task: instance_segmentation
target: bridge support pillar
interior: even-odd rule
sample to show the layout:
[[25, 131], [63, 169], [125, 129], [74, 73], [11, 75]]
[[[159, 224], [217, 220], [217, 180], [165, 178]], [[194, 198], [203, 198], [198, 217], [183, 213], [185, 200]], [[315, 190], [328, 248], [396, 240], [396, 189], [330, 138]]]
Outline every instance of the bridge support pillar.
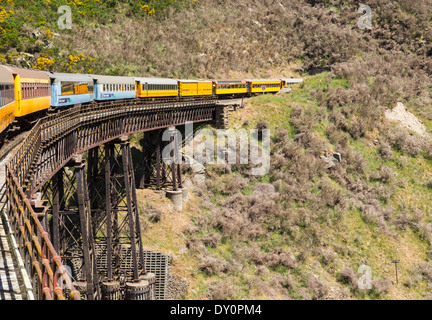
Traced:
[[169, 127], [166, 132], [161, 130], [145, 133], [142, 145], [143, 151], [143, 157], [141, 165], [142, 174], [139, 185], [140, 188], [153, 187], [157, 190], [166, 189], [171, 189], [175, 191], [182, 189], [181, 160], [181, 155], [180, 150], [182, 141], [174, 127]]
[[146, 132], [144, 135], [143, 144], [142, 142], [143, 156], [141, 166], [142, 176], [140, 180], [139, 187], [142, 188], [153, 186], [159, 191], [167, 182], [166, 175], [167, 170], [166, 165], [162, 157], [162, 151], [164, 147], [164, 144], [162, 140], [162, 133], [161, 129], [156, 131]]
[[122, 155], [123, 173], [124, 183], [126, 191], [127, 211], [128, 215], [129, 229], [131, 240], [131, 249], [133, 265], [133, 278], [134, 282], [139, 282], [139, 269], [138, 264], [137, 245], [139, 252], [139, 257], [141, 264], [141, 268], [144, 268], [144, 256], [142, 242], [137, 199], [133, 163], [129, 140], [126, 136], [120, 139], [121, 143]]
[[90, 201], [85, 172], [85, 164], [81, 157], [77, 157], [73, 159], [73, 166], [75, 171], [79, 218], [80, 222], [82, 242], [82, 247], [84, 262], [84, 269], [87, 287], [87, 296], [89, 300], [94, 300], [100, 298], [96, 262], [96, 256], [93, 232], [90, 205]]
[[103, 280], [102, 287], [102, 298], [110, 300], [126, 297], [127, 287], [126, 283], [132, 283], [137, 284], [141, 283], [140, 276], [145, 275], [144, 258], [144, 253], [142, 241], [134, 169], [130, 144], [128, 137], [124, 136], [105, 144], [103, 148], [98, 147], [90, 151], [89, 156], [89, 175], [90, 190], [97, 197], [104, 194], [103, 201], [93, 201], [91, 205], [99, 207], [93, 209], [93, 214], [95, 241], [99, 258], [103, 255], [104, 259], [98, 259], [98, 266], [99, 274]]

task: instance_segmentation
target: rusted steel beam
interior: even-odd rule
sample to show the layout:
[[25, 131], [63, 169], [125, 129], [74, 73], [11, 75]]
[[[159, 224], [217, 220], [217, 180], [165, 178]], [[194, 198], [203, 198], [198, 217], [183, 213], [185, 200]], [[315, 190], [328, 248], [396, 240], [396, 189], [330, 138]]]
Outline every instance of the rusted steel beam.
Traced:
[[130, 145], [127, 137], [123, 137], [121, 144], [122, 152], [122, 157], [124, 180], [126, 192], [128, 220], [129, 224], [129, 229], [131, 240], [131, 246], [133, 266], [133, 278], [134, 282], [139, 282], [139, 274], [137, 256], [137, 251], [135, 238], [138, 236], [140, 237], [140, 230], [136, 230], [136, 223], [134, 223], [137, 216], [133, 210], [137, 210], [137, 202], [133, 203], [132, 193], [132, 189], [135, 189], [135, 184], [132, 184], [133, 171], [133, 167], [130, 161]]
[[87, 185], [85, 181], [85, 166], [82, 161], [76, 160], [76, 164], [74, 166], [76, 178], [77, 186], [78, 206], [80, 219], [82, 243], [86, 281], [88, 300], [94, 300], [96, 297], [95, 290], [96, 292], [95, 284], [96, 280], [93, 272], [94, 258], [94, 252], [92, 252], [92, 232], [91, 223], [89, 215], [89, 209], [86, 197], [86, 193]]
[[107, 280], [111, 282], [113, 279], [112, 257], [113, 253], [113, 234], [112, 219], [111, 186], [111, 170], [112, 164], [113, 150], [114, 146], [111, 144], [106, 144], [104, 148], [105, 152], [105, 195], [106, 225], [107, 249]]

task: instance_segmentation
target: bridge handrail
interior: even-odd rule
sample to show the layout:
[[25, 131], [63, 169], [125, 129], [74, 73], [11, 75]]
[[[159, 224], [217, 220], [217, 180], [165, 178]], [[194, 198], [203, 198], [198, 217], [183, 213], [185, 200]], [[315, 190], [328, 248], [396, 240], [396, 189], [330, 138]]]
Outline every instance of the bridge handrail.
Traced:
[[7, 198], [14, 214], [10, 217], [12, 229], [18, 237], [18, 246], [21, 254], [26, 257], [25, 262], [27, 265], [31, 263], [33, 277], [33, 281], [37, 280], [42, 289], [40, 295], [47, 300], [66, 300], [63, 287], [69, 292], [69, 299], [76, 300], [80, 300], [80, 294], [74, 287], [62, 263], [61, 259], [56, 252], [49, 238], [49, 236], [42, 226], [37, 216], [8, 164], [6, 164], [6, 169], [7, 173], [6, 180], [8, 187]]

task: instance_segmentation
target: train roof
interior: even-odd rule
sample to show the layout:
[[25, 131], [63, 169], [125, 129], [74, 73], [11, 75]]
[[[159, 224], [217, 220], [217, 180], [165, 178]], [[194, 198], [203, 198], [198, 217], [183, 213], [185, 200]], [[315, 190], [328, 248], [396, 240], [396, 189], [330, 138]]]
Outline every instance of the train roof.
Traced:
[[279, 79], [287, 83], [300, 83], [304, 81], [302, 78], [283, 78]]
[[14, 83], [14, 79], [12, 74], [10, 70], [9, 70], [4, 66], [0, 65], [0, 83]]
[[5, 69], [9, 71], [13, 78], [13, 74], [18, 74], [22, 80], [22, 81], [26, 81], [39, 82], [49, 82], [49, 77], [42, 72], [43, 71], [27, 69], [11, 66], [3, 66]]
[[177, 81], [184, 83], [193, 83], [197, 82], [206, 83], [211, 83], [213, 82], [209, 80], [197, 79], [180, 79]]
[[91, 75], [93, 74], [89, 75], [92, 79], [97, 81], [97, 83], [102, 84], [128, 84], [135, 85], [135, 81], [134, 78], [125, 76], [115, 76], [95, 75]]
[[251, 82], [281, 82], [281, 79], [246, 79], [246, 81]]
[[221, 84], [236, 83], [244, 83], [247, 81], [245, 80], [241, 80], [238, 79], [234, 80], [213, 80], [213, 81], [218, 83]]
[[133, 79], [138, 82], [142, 83], [153, 84], [174, 85], [177, 85], [177, 80], [173, 79], [165, 78], [146, 78], [134, 77]]
[[88, 75], [84, 74], [80, 74], [60, 73], [44, 72], [45, 74], [49, 76], [49, 78], [54, 79], [54, 83], [65, 82], [93, 82], [93, 79]]

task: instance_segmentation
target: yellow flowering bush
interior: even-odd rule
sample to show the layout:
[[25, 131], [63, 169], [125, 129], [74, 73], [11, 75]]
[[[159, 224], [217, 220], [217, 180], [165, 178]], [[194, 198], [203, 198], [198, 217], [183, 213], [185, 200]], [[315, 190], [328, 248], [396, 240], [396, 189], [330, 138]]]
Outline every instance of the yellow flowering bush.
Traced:
[[78, 72], [89, 73], [93, 70], [92, 69], [93, 62], [97, 59], [90, 56], [86, 56], [86, 55], [79, 53], [81, 54], [75, 55], [69, 54], [67, 58], [66, 65], [68, 73], [69, 72], [78, 73]]
[[46, 71], [55, 63], [55, 59], [51, 59], [44, 57], [39, 57], [36, 62], [36, 65], [33, 66], [33, 69], [36, 69]]

